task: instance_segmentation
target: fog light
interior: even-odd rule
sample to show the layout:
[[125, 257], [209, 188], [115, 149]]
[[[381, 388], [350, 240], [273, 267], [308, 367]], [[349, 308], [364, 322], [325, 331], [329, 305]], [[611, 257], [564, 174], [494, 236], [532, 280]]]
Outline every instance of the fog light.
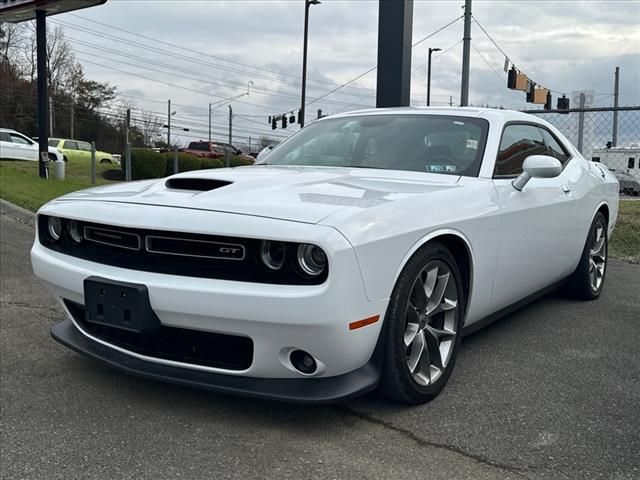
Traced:
[[48, 233], [52, 240], [56, 241], [59, 240], [62, 234], [62, 222], [60, 218], [56, 217], [49, 217], [47, 224], [48, 226]]
[[83, 240], [83, 236], [80, 230], [80, 226], [76, 220], [72, 220], [69, 225], [69, 234], [71, 238], [75, 243], [79, 243]]
[[327, 264], [327, 258], [325, 252], [319, 247], [309, 244], [303, 244], [298, 247], [297, 256], [298, 263], [303, 273], [309, 276], [318, 276], [323, 272]]
[[263, 263], [271, 270], [280, 270], [284, 264], [286, 256], [286, 249], [285, 245], [279, 242], [263, 241], [260, 250], [260, 256]]
[[290, 354], [290, 360], [295, 369], [304, 374], [313, 374], [317, 369], [317, 365], [315, 359], [308, 353], [302, 350], [293, 350]]

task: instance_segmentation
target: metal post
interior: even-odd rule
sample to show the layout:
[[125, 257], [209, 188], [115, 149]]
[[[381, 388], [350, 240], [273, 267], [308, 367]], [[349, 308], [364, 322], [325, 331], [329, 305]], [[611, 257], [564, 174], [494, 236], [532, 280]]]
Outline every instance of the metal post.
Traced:
[[168, 103], [168, 109], [167, 136], [167, 141], [168, 147], [170, 150], [171, 146], [171, 140], [170, 136], [171, 124], [171, 101], [169, 98]]
[[[228, 141], [229, 145], [232, 145], [232, 126], [233, 112], [232, 107], [233, 106], [229, 105], [229, 137]], [[228, 149], [225, 156], [225, 167], [229, 167], [230, 165], [230, 154]]]
[[49, 96], [49, 136], [53, 138], [53, 127], [54, 129], [53, 122], [53, 100], [51, 96]]
[[249, 153], [253, 152], [252, 151], [252, 139], [250, 135], [248, 138], [249, 149], [248, 147]]
[[585, 111], [584, 113], [585, 103], [585, 94], [581, 92], [580, 97], [580, 103], [579, 107], [580, 109], [579, 116], [578, 133], [577, 148], [582, 154], [583, 150], [583, 143], [584, 125]]
[[92, 185], [95, 185], [96, 181], [96, 151], [95, 142], [91, 142], [91, 181]]
[[470, 63], [471, 26], [472, 12], [471, 8], [472, 0], [465, 0], [464, 15], [464, 26], [463, 49], [462, 78], [461, 85], [461, 106], [468, 106], [469, 100], [469, 85]]
[[614, 100], [613, 126], [612, 129], [612, 148], [617, 146], [618, 120], [618, 113], [617, 109], [619, 106], [619, 77], [620, 67], [616, 67], [615, 70]]
[[[303, 51], [303, 67], [302, 76], [301, 99], [301, 105], [298, 120], [301, 128], [303, 128], [305, 123], [305, 114], [306, 92], [307, 61], [308, 35], [308, 22], [309, 10], [312, 3], [310, 0], [305, 0], [304, 30]], [[312, 2], [316, 4], [320, 2]]]
[[212, 111], [211, 108], [212, 104], [210, 103], [209, 102], [209, 106], [208, 125], [208, 141], [211, 142], [212, 135], [211, 134], [211, 115]]
[[176, 174], [179, 172], [178, 150], [178, 148], [177, 145], [174, 149], [173, 169], [175, 175]]
[[413, 14], [413, 0], [379, 0], [378, 51], [376, 106], [381, 108], [386, 107], [409, 106], [410, 102], [411, 61]]
[[42, 10], [36, 10], [37, 68], [38, 115], [39, 159], [39, 176], [42, 178], [47, 178], [46, 162], [48, 158], [48, 99], [46, 53], [46, 12]]
[[453, 106], [453, 98], [451, 95], [450, 98], [449, 106]]
[[130, 109], [127, 109], [126, 114], [126, 132], [125, 155], [126, 166], [125, 171], [125, 181], [132, 181], [131, 153], [131, 147], [129, 139], [130, 119]]
[[428, 57], [427, 80], [427, 98], [426, 105], [430, 107], [431, 78], [431, 75], [432, 57], [433, 52], [439, 51], [442, 49], [438, 48], [429, 48], [428, 51]]

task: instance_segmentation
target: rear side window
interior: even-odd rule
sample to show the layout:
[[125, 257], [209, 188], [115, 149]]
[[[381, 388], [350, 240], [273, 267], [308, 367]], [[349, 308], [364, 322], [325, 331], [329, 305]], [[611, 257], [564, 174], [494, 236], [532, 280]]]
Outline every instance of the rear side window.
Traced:
[[65, 141], [64, 144], [64, 148], [67, 149], [74, 150], [78, 150], [78, 147], [77, 142], [73, 141]]
[[7, 142], [11, 142], [11, 138], [8, 132], [0, 132], [0, 141]]
[[504, 128], [494, 171], [494, 177], [519, 175], [522, 171], [522, 166], [525, 159], [532, 155], [548, 155], [549, 153], [540, 129], [533, 125], [517, 124], [512, 124]]

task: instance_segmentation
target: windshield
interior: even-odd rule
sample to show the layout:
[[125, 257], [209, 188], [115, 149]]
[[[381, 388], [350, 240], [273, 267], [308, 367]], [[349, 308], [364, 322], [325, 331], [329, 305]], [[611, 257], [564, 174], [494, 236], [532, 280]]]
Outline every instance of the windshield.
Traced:
[[425, 115], [384, 115], [358, 116], [323, 120], [312, 124], [272, 151], [262, 164], [280, 165], [353, 167], [401, 170], [473, 176], [477, 176], [480, 166], [488, 129], [488, 122], [482, 119], [466, 117]]

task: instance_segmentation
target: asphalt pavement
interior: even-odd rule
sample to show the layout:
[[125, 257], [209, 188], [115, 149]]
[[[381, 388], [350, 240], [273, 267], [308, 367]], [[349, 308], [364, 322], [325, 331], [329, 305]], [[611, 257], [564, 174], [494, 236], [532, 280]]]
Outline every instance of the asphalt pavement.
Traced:
[[554, 293], [464, 339], [454, 374], [441, 395], [425, 406], [405, 407], [370, 395], [334, 406], [298, 406], [221, 395], [132, 378], [67, 350], [49, 338], [49, 327], [63, 318], [61, 310], [32, 274], [28, 255], [34, 229], [3, 210], [0, 222], [0, 473], [2, 479], [269, 479], [575, 479], [598, 478], [619, 480], [640, 479], [640, 266], [610, 260], [605, 289], [600, 300], [586, 303], [568, 300]]

